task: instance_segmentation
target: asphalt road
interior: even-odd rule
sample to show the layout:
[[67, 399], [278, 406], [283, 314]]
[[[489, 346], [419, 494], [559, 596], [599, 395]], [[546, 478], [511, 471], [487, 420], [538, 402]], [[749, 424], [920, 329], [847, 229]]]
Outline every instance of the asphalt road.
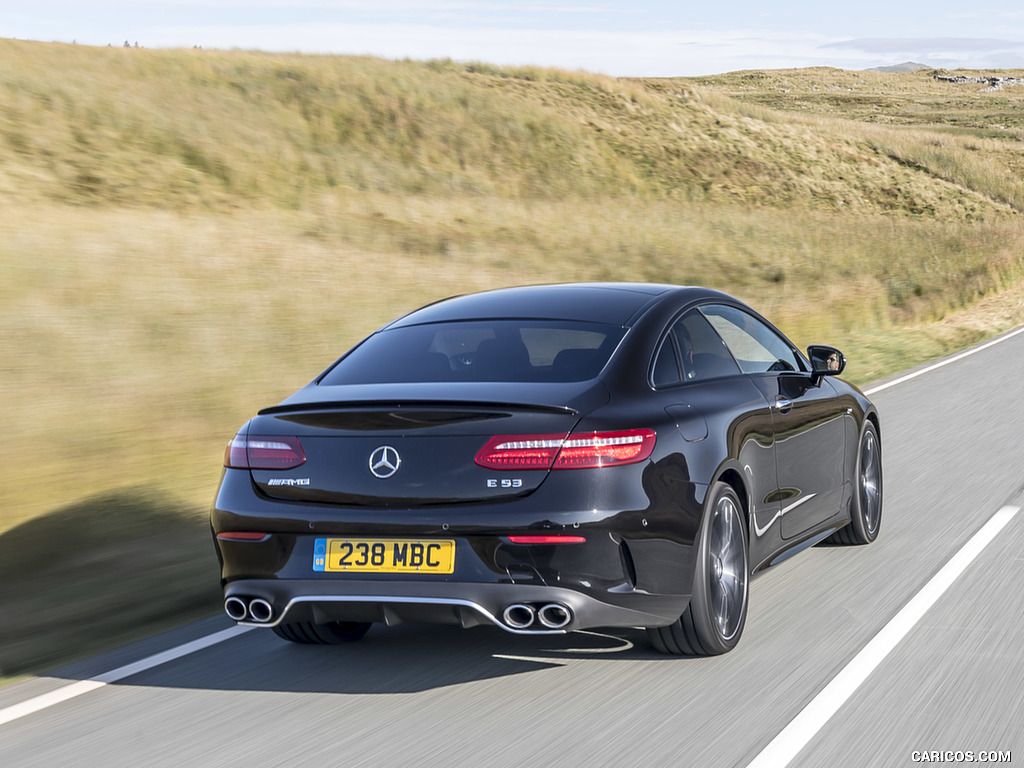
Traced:
[[[283, 642], [266, 630], [253, 630], [134, 674], [122, 666], [230, 626], [226, 619], [212, 619], [0, 691], [0, 765], [8, 768], [86, 766], [548, 766], [708, 766], [784, 765], [801, 766], [908, 766], [925, 758], [979, 762], [991, 752], [1024, 758], [1024, 514], [1010, 515], [1024, 504], [1024, 333], [941, 367], [874, 392], [881, 413], [885, 497], [881, 536], [869, 547], [816, 547], [753, 580], [747, 631], [735, 652], [711, 659], [667, 658], [651, 650], [642, 631], [571, 634], [557, 639], [521, 638], [488, 627], [469, 630], [411, 625], [373, 629], [361, 643], [339, 647], [300, 647]], [[19, 717], [15, 708], [40, 696], [119, 668], [114, 682], [79, 684], [78, 696]], [[996, 515], [1005, 524], [967, 565], [936, 586], [949, 571], [942, 570]], [[841, 686], [858, 668], [863, 682]]]

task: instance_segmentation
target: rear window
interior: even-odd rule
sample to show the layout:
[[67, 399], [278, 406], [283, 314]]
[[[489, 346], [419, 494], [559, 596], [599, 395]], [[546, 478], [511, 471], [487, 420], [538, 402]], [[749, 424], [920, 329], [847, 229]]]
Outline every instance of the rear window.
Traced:
[[467, 321], [392, 328], [373, 335], [338, 362], [319, 383], [327, 385], [422, 382], [546, 382], [581, 381], [597, 377], [626, 330], [620, 327], [584, 323], [548, 321]]

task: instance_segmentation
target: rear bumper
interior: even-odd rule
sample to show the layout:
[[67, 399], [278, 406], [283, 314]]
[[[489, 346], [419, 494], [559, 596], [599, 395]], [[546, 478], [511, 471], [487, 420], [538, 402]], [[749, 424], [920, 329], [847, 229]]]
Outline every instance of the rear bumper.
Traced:
[[[548, 604], [561, 605], [571, 618], [559, 631], [596, 627], [666, 626], [676, 620], [688, 604], [695, 561], [694, 538], [704, 488], [690, 484], [643, 480], [644, 466], [619, 467], [612, 473], [556, 473], [537, 492], [511, 502], [408, 509], [338, 507], [266, 499], [253, 487], [248, 472], [226, 469], [211, 518], [213, 532], [261, 532], [258, 540], [216, 540], [225, 599], [261, 600], [256, 621], [234, 600], [230, 617], [261, 626], [303, 621], [346, 621], [450, 623], [463, 626], [496, 625], [513, 632], [538, 632], [551, 630], [539, 621], [521, 628], [504, 616], [509, 606], [524, 605], [536, 612]], [[325, 572], [314, 566], [318, 539], [357, 538], [455, 541], [454, 567], [450, 573], [377, 573]], [[524, 544], [511, 540], [517, 534], [567, 534], [584, 539], [582, 543]]]
[[[553, 586], [494, 583], [346, 580], [342, 583], [313, 579], [243, 579], [228, 584], [224, 590], [225, 601], [240, 601], [247, 605], [254, 599], [266, 601], [270, 606], [269, 616], [261, 613], [258, 621], [249, 613], [238, 624], [269, 627], [282, 623], [346, 621], [380, 622], [389, 625], [407, 622], [453, 624], [465, 627], [493, 625], [516, 634], [547, 634], [594, 627], [665, 626], [674, 621], [686, 607], [688, 597], [676, 595], [652, 595], [624, 589], [612, 595], [627, 604], [616, 604], [576, 590]], [[567, 620], [562, 626], [552, 627], [541, 619], [543, 608], [555, 605], [566, 612]], [[508, 614], [509, 607], [522, 607], [529, 610]], [[532, 614], [532, 620], [524, 625], [524, 618]]]

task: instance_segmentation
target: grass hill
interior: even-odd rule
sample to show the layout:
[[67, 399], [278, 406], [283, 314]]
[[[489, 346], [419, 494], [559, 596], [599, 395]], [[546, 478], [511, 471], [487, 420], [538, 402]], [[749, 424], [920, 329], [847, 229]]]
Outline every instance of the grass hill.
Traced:
[[[932, 70], [892, 73], [821, 69], [731, 73], [717, 77], [627, 80], [538, 68], [198, 50], [156, 51], [0, 40], [0, 381], [6, 438], [0, 445], [0, 552], [70, 534], [80, 524], [83, 543], [104, 537], [103, 511], [130, 509], [162, 531], [170, 509], [198, 530], [216, 486], [224, 443], [253, 412], [300, 387], [367, 332], [402, 312], [446, 295], [511, 284], [575, 280], [647, 280], [711, 285], [749, 300], [801, 344], [834, 341], [849, 355], [851, 379], [866, 382], [1023, 321], [1019, 299], [977, 321], [977, 303], [1020, 286], [1024, 277], [1023, 87], [991, 92], [934, 79]], [[95, 569], [97, 543], [68, 548], [36, 582], [41, 590], [63, 566], [90, 595], [117, 594], [123, 627], [150, 625], [118, 586], [158, 563], [163, 587], [174, 597], [190, 561], [146, 559], [154, 537], [138, 534]], [[212, 547], [197, 553], [195, 567], [215, 574]], [[58, 644], [48, 651], [33, 647], [35, 665], [67, 652]], [[0, 647], [0, 673], [32, 664], [6, 661]], [[214, 599], [192, 591], [198, 609]], [[52, 609], [54, 628], [69, 614]]]
[[[1010, 188], [987, 182], [961, 188], [955, 175], [908, 163], [904, 153], [884, 145], [888, 136], [741, 107], [754, 103], [786, 111], [859, 117], [869, 108], [881, 122], [923, 125], [922, 110], [934, 107], [936, 123], [968, 122], [972, 137], [1020, 140], [1019, 94], [979, 99], [976, 87], [956, 88], [933, 80], [930, 74], [885, 75], [826, 69], [748, 73], [698, 80], [623, 80], [543, 69], [504, 69], [444, 61], [391, 63], [375, 59], [52, 46], [2, 41], [6, 194], [26, 199], [181, 210], [214, 209], [261, 204], [292, 210], [307, 208], [320, 196], [343, 189], [394, 194], [511, 199], [633, 199], [773, 205], [970, 217], [990, 203], [1020, 203], [1024, 185], [1009, 183], [1004, 169], [990, 176]], [[933, 157], [973, 150], [952, 140], [927, 153]], [[914, 136], [908, 140], [916, 151], [928, 145], [926, 137]], [[978, 112], [977, 102], [1003, 106]]]

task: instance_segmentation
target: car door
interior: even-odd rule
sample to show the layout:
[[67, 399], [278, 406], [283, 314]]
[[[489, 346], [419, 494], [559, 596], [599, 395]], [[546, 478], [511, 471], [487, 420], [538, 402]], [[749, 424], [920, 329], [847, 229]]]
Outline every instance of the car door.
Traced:
[[790, 342], [764, 321], [737, 307], [717, 304], [702, 307], [702, 312], [721, 337], [743, 372], [762, 393], [771, 407], [782, 533], [783, 538], [794, 538], [840, 513], [844, 492], [845, 408], [827, 379], [813, 377]]

